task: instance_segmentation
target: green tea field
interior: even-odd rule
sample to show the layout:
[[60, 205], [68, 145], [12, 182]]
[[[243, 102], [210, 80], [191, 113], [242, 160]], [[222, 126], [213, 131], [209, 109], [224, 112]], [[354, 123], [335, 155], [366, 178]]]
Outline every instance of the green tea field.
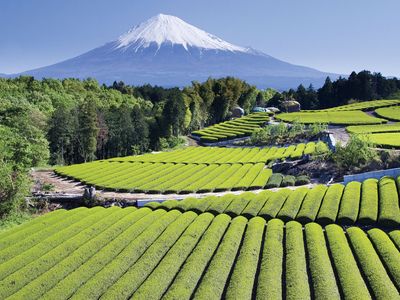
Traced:
[[296, 159], [306, 155], [319, 154], [329, 150], [323, 142], [300, 144], [279, 148], [275, 147], [269, 148], [229, 148], [191, 147], [176, 151], [118, 158], [57, 168], [55, 172], [59, 175], [72, 178], [88, 185], [92, 185], [102, 189], [108, 189], [121, 191], [155, 193], [185, 193], [222, 191], [242, 189], [260, 189], [265, 187], [272, 172], [264, 165], [270, 161], [285, 159]]
[[200, 130], [192, 132], [192, 135], [200, 138], [200, 141], [205, 142], [215, 142], [237, 138], [251, 135], [251, 133], [269, 120], [269, 115], [266, 113], [259, 112], [261, 113], [253, 113], [243, 117], [232, 120], [219, 123], [215, 125], [210, 126]]
[[359, 110], [355, 110], [353, 111], [309, 111], [289, 113], [283, 113], [275, 116], [276, 118], [282, 121], [289, 122], [294, 122], [307, 124], [318, 123], [324, 123], [334, 125], [355, 125], [378, 124], [385, 123], [388, 121], [381, 118], [377, 118], [369, 115]]
[[[248, 192], [237, 195], [228, 194], [218, 198], [211, 196], [202, 199], [192, 198], [186, 198], [182, 201], [170, 200], [161, 203], [151, 202], [145, 205], [153, 209], [177, 209], [181, 211], [210, 212], [214, 214], [223, 213], [233, 216], [243, 215], [248, 218], [256, 216], [260, 216], [267, 220], [278, 218], [286, 222], [294, 220], [304, 224], [311, 222], [316, 222], [322, 225], [334, 223], [345, 225], [359, 224], [364, 225], [378, 224], [380, 226], [400, 226], [400, 218], [399, 197], [395, 180], [391, 178], [379, 179], [369, 179], [363, 182], [351, 182], [346, 185], [336, 184], [329, 186], [319, 185], [311, 189], [303, 187], [294, 190], [282, 189], [276, 192], [268, 191], [263, 191], [257, 194]], [[397, 184], [400, 185], [400, 176], [397, 180]]]
[[278, 219], [266, 220], [260, 217], [246, 218], [242, 216], [232, 218], [226, 214], [198, 213], [159, 209], [153, 211], [149, 208], [80, 208], [68, 211], [60, 210], [46, 215], [0, 235], [0, 299], [228, 299], [399, 299], [400, 281], [400, 230], [393, 229], [386, 232], [376, 228], [365, 230], [355, 227], [342, 228], [333, 224], [324, 228], [316, 223], [308, 223], [303, 229], [301, 224], [295, 221], [285, 223]]

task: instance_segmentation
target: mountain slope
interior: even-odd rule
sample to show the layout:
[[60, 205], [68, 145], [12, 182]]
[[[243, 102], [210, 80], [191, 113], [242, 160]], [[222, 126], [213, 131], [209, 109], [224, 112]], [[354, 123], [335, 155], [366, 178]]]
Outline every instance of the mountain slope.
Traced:
[[337, 75], [324, 73], [314, 69], [287, 63], [255, 50], [234, 45], [189, 24], [176, 17], [160, 14], [133, 28], [116, 40], [74, 58], [49, 66], [25, 72], [36, 77], [53, 77], [57, 78], [74, 77], [82, 78], [93, 77], [101, 82], [110, 83], [121, 80], [126, 83], [139, 85], [147, 83], [168, 86], [181, 86], [189, 84], [193, 80], [204, 80], [211, 77], [236, 76], [260, 87], [268, 87], [282, 88], [295, 87], [301, 83], [307, 85], [311, 83], [317, 86], [321, 85], [328, 74], [335, 78]]

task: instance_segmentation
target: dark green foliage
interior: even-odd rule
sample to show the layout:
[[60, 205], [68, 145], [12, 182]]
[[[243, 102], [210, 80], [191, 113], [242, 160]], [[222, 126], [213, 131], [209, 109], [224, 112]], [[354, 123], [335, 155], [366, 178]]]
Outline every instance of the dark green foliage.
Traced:
[[283, 180], [283, 175], [279, 173], [273, 173], [269, 178], [269, 179], [265, 187], [266, 188], [275, 188], [280, 187]]
[[286, 175], [286, 177], [285, 175], [282, 181], [281, 186], [282, 187], [293, 186], [295, 185], [295, 181], [296, 181], [295, 177], [290, 175]]
[[295, 180], [295, 184], [296, 186], [305, 185], [310, 183], [310, 178], [306, 175], [299, 175], [301, 176], [297, 176]]

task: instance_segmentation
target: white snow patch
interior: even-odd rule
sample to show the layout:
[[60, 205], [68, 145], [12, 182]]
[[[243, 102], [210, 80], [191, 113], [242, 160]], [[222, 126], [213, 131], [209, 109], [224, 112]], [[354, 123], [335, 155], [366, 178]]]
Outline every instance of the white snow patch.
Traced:
[[212, 49], [226, 51], [231, 51], [248, 52], [249, 49], [231, 44], [219, 38], [200, 29], [185, 22], [179, 18], [174, 16], [160, 14], [130, 29], [127, 33], [126, 33], [119, 37], [116, 48], [127, 48], [132, 46], [136, 52], [139, 48], [146, 48], [150, 46], [150, 44], [155, 43], [160, 47], [164, 43], [169, 43], [182, 45], [187, 51], [189, 47], [196, 47], [204, 49]]

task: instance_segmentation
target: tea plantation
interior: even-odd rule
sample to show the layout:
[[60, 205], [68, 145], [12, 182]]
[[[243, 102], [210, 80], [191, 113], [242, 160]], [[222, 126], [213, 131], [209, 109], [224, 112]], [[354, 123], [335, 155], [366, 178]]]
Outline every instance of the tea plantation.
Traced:
[[192, 136], [198, 137], [202, 142], [215, 142], [237, 138], [248, 136], [256, 129], [267, 122], [269, 119], [269, 114], [261, 112], [257, 113], [253, 113], [243, 117], [228, 121], [216, 124], [194, 132], [193, 131]]
[[376, 228], [363, 230], [357, 227], [343, 228], [334, 224], [324, 227], [312, 222], [303, 226], [294, 220], [285, 224], [281, 219], [267, 220], [261, 217], [232, 217], [227, 214], [196, 213], [192, 211], [183, 213], [176, 209], [171, 210], [143, 208], [107, 208], [96, 207], [55, 211], [0, 235], [0, 299], [217, 299], [342, 299], [399, 299], [400, 281], [400, 229], [391, 229], [386, 231]]
[[[181, 211], [210, 212], [214, 214], [224, 213], [233, 216], [243, 215], [248, 218], [259, 216], [267, 220], [278, 218], [286, 222], [295, 220], [303, 224], [314, 222], [324, 225], [334, 223], [345, 225], [359, 224], [364, 225], [378, 224], [380, 226], [400, 226], [400, 216], [399, 199], [396, 182], [393, 178], [384, 177], [378, 181], [377, 179], [368, 179], [362, 183], [356, 182], [349, 183], [345, 186], [341, 184], [334, 184], [330, 186], [319, 185], [311, 189], [303, 187], [294, 190], [288, 189], [282, 189], [276, 192], [268, 191], [263, 191], [257, 194], [249, 192], [238, 195], [228, 194], [218, 198], [211, 196], [202, 199], [192, 198], [186, 198], [182, 201], [168, 200], [162, 203], [154, 202], [147, 203], [145, 206], [155, 209], [177, 209]], [[400, 176], [397, 180], [397, 184], [400, 185]]]
[[70, 177], [86, 184], [96, 186], [97, 188], [133, 192], [158, 193], [177, 193], [212, 192], [232, 190], [242, 190], [261, 189], [265, 187], [272, 172], [264, 165], [268, 162], [280, 159], [297, 159], [305, 155], [323, 153], [329, 150], [323, 142], [310, 142], [306, 144], [293, 145], [288, 147], [256, 148], [221, 148], [191, 147], [175, 151], [118, 158], [57, 168], [55, 172], [60, 175]]
[[388, 121], [381, 118], [377, 118], [369, 115], [359, 110], [355, 110], [353, 111], [309, 111], [289, 113], [283, 113], [275, 116], [276, 118], [282, 121], [289, 122], [295, 122], [307, 124], [318, 123], [323, 123], [335, 125], [354, 125], [377, 124], [385, 123]]
[[380, 116], [381, 117], [391, 120], [398, 121], [400, 121], [400, 106], [393, 106], [395, 107], [390, 107], [380, 108], [376, 110], [376, 114]]

